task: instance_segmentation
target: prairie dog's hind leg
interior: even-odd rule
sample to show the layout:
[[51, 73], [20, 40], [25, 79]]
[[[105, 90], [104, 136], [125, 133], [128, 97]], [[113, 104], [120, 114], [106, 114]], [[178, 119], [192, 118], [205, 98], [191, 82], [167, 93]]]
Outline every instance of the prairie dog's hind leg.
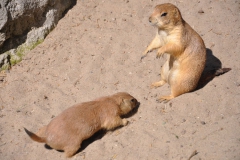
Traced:
[[[181, 78], [181, 76], [176, 76], [175, 78], [174, 76], [174, 80], [172, 80], [170, 84], [171, 88], [171, 94], [167, 96], [163, 96], [158, 99], [159, 102], [167, 102], [176, 97], [183, 94], [193, 90], [194, 86], [189, 88], [189, 85], [182, 85], [185, 84], [193, 84], [185, 79], [189, 79], [185, 77]], [[180, 73], [179, 75], [181, 75]]]
[[169, 61], [166, 61], [164, 65], [162, 66], [161, 73], [161, 80], [157, 82], [155, 82], [151, 84], [151, 88], [155, 88], [160, 87], [166, 83], [167, 83], [168, 76], [169, 72]]
[[166, 83], [166, 81], [162, 80], [160, 80], [160, 81], [152, 83], [150, 87], [152, 88], [156, 88], [160, 87]]
[[162, 96], [158, 99], [156, 99], [160, 102], [165, 102], [166, 103], [172, 99], [184, 93], [186, 93], [181, 87], [176, 85], [177, 86], [173, 86], [172, 84], [171, 89], [171, 94], [167, 96]]
[[68, 145], [69, 146], [64, 147], [64, 150], [66, 157], [70, 158], [70, 157], [74, 156], [81, 146], [81, 142], [79, 143], [77, 143], [77, 141], [73, 143]]
[[69, 158], [75, 155], [79, 148], [70, 148], [66, 150], [65, 149], [65, 154], [67, 158]]
[[170, 101], [170, 100], [174, 98], [174, 96], [173, 95], [169, 95], [167, 96], [163, 96], [157, 99], [157, 101], [161, 103], [162, 102], [166, 103]]

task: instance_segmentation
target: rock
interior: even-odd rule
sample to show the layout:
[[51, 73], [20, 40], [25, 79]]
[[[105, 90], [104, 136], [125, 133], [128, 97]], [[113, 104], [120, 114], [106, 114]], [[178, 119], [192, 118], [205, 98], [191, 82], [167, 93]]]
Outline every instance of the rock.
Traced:
[[204, 12], [201, 8], [198, 12], [198, 13], [203, 14]]
[[201, 124], [204, 125], [207, 123], [203, 121], [202, 122], [201, 120]]
[[4, 68], [4, 67], [8, 67], [10, 65], [9, 62], [9, 55], [6, 53], [2, 54], [0, 54], [0, 66]]
[[49, 32], [56, 26], [58, 22], [64, 15], [69, 8], [76, 4], [76, 0], [16, 0], [1, 0], [0, 3], [0, 55], [5, 52], [11, 49], [16, 48], [23, 43], [32, 44], [40, 39], [44, 39]]
[[[0, 47], [1, 47], [6, 38], [5, 33], [0, 33]], [[0, 21], [0, 23], [1, 23], [1, 22]]]

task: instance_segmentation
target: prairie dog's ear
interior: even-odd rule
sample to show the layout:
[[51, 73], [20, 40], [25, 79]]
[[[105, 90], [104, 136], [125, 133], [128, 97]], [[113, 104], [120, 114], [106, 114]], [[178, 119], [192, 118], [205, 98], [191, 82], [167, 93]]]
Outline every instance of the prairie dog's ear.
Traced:
[[177, 19], [179, 15], [178, 10], [176, 7], [174, 10], [174, 15]]

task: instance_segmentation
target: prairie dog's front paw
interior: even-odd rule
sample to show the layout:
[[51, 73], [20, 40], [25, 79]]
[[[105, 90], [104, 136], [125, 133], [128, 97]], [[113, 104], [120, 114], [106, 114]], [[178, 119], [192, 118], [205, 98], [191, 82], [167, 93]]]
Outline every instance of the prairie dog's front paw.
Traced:
[[153, 50], [151, 50], [147, 48], [144, 52], [141, 57], [141, 60], [146, 57], [148, 53], [152, 51]]
[[127, 125], [129, 121], [128, 120], [124, 118], [122, 121], [123, 122], [123, 126], [126, 126]]
[[164, 46], [158, 49], [156, 58], [161, 58], [164, 54], [165, 52], [166, 54], [166, 47]]
[[145, 55], [141, 56], [140, 62], [141, 61], [143, 61], [141, 60], [147, 56]]
[[163, 52], [159, 52], [158, 50], [156, 58], [161, 58], [162, 57], [164, 53]]

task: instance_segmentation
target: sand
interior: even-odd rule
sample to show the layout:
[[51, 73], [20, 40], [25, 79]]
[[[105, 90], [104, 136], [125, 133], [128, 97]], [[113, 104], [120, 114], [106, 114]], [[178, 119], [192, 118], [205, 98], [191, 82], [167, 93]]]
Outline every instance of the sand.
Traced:
[[[66, 159], [64, 153], [53, 150], [46, 149], [43, 144], [32, 141], [25, 133], [23, 127], [27, 128], [32, 131], [37, 131], [39, 127], [48, 123], [55, 116], [65, 109], [75, 104], [122, 91], [128, 92], [137, 98], [141, 104], [137, 113], [128, 118], [129, 125], [96, 137], [85, 145], [72, 159], [103, 160], [148, 160], [187, 160], [196, 149], [198, 154], [192, 157], [191, 160], [240, 160], [240, 60], [240, 14], [239, 1], [208, 0], [204, 1], [190, 0], [181, 1], [165, 0], [160, 1], [150, 0], [141, 1], [137, 0], [93, 0], [89, 1], [83, 0], [78, 0], [76, 5], [61, 19], [56, 27], [46, 38], [44, 42], [28, 53], [21, 62], [8, 71], [0, 85], [0, 159], [9, 160], [31, 160], [35, 159], [54, 160]], [[213, 79], [202, 88], [193, 92], [184, 94], [164, 104], [156, 101], [159, 96], [170, 94], [169, 84], [153, 90], [149, 87], [151, 83], [160, 80], [160, 69], [166, 58], [156, 59], [156, 52], [151, 53], [140, 63], [141, 55], [156, 33], [156, 29], [148, 23], [148, 18], [156, 4], [170, 2], [178, 6], [184, 19], [201, 35], [211, 56], [208, 63], [220, 67], [230, 67], [231, 71]]]

